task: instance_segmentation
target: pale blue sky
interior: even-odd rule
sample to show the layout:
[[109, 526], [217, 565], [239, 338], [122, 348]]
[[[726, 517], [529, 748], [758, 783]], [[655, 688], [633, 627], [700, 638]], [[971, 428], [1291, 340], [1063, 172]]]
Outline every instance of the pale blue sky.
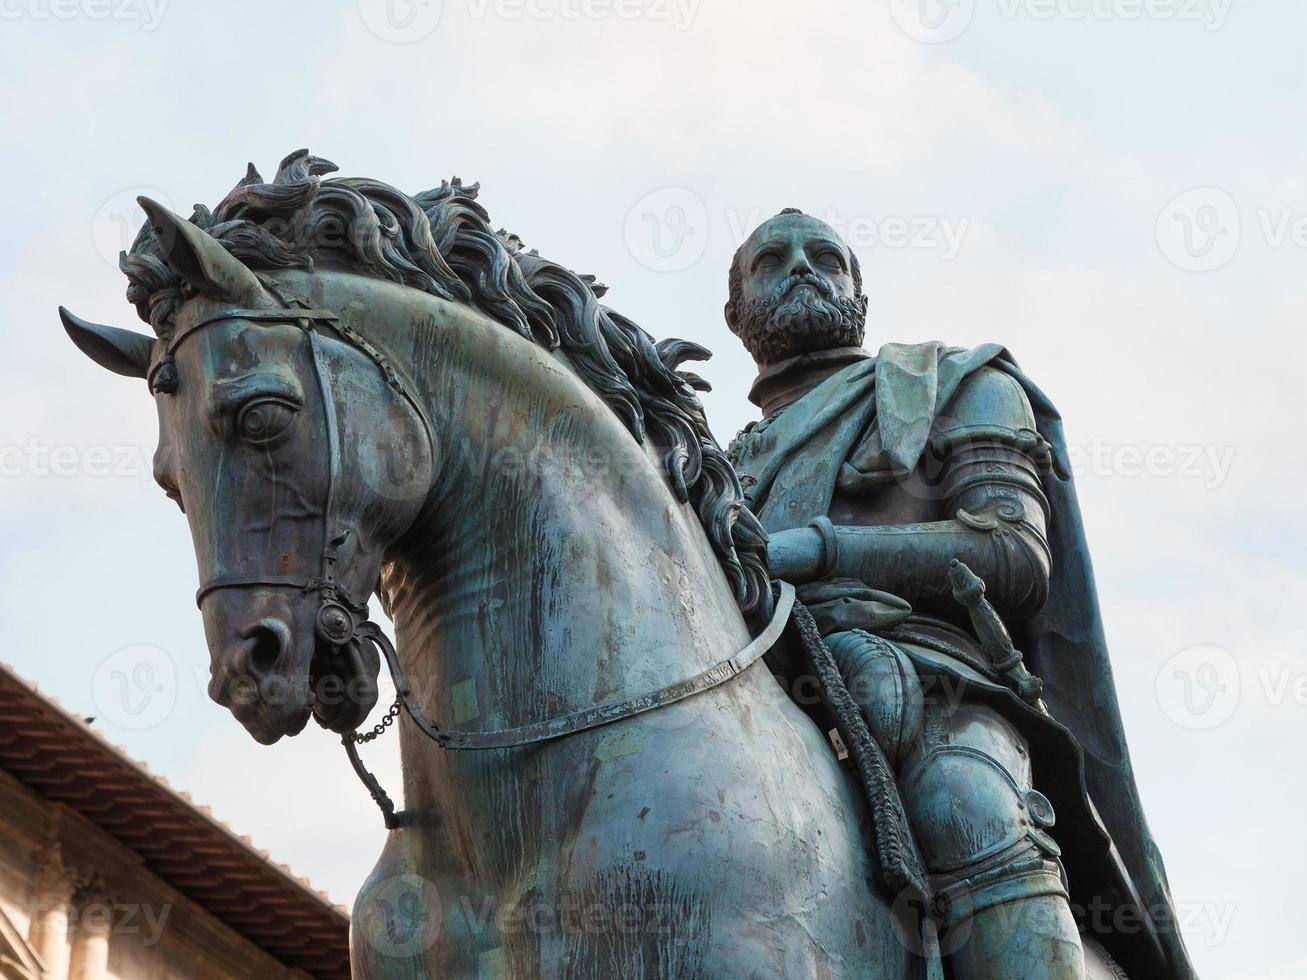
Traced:
[[[102, 373], [68, 345], [53, 312], [59, 302], [92, 319], [138, 327], [112, 263], [141, 189], [186, 213], [193, 202], [215, 203], [253, 160], [269, 175], [285, 152], [301, 147], [413, 192], [455, 174], [480, 181], [491, 217], [549, 255], [610, 284], [609, 302], [660, 336], [683, 335], [711, 346], [709, 414], [722, 441], [754, 415], [744, 398], [753, 367], [721, 322], [729, 255], [754, 222], [787, 205], [834, 219], [857, 245], [872, 302], [868, 345], [891, 341], [1004, 342], [1059, 406], [1083, 468], [1081, 490], [1135, 766], [1196, 961], [1204, 977], [1267, 980], [1307, 977], [1297, 904], [1307, 867], [1300, 821], [1307, 804], [1307, 660], [1304, 562], [1302, 393], [1307, 374], [1306, 8], [1294, 0], [820, 0], [465, 0], [199, 4], [196, 0], [5, 0], [0, 5], [0, 82], [4, 87], [0, 261], [7, 356], [0, 396], [0, 602], [9, 641], [2, 657], [71, 709], [99, 716], [97, 728], [347, 905], [381, 844], [380, 822], [333, 738], [315, 730], [265, 750], [203, 694], [206, 662], [186, 523], [148, 479], [154, 412], [142, 385]], [[113, 670], [141, 663], [176, 674], [175, 692], [134, 717], [115, 705]], [[400, 782], [385, 740], [368, 751], [390, 786]]]

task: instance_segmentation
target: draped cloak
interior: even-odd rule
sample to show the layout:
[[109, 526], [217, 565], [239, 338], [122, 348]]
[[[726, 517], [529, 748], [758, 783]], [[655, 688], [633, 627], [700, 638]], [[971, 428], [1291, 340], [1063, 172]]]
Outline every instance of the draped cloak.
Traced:
[[1131, 975], [1156, 980], [1196, 980], [1182, 940], [1161, 857], [1147, 826], [1128, 754], [1084, 529], [1071, 473], [1061, 417], [1043, 392], [1022, 372], [1005, 348], [991, 343], [969, 351], [933, 342], [913, 345], [892, 344], [841, 369], [794, 402], [766, 426], [761, 452], [746, 452], [737, 465], [756, 513], [769, 532], [804, 526], [814, 518], [827, 515], [836, 491], [853, 495], [888, 484], [916, 469], [934, 427], [967, 376], [986, 366], [1005, 372], [1023, 388], [1033, 411], [1037, 430], [1052, 450], [1052, 468], [1041, 481], [1050, 506], [1048, 537], [1052, 560], [1048, 599], [1033, 617], [1007, 625], [1030, 670], [1044, 681], [1043, 697], [1053, 721], [1035, 713], [1013, 695], [999, 705], [1007, 717], [1021, 713], [1039, 778], [1063, 787], [1054, 797], [1074, 910]]

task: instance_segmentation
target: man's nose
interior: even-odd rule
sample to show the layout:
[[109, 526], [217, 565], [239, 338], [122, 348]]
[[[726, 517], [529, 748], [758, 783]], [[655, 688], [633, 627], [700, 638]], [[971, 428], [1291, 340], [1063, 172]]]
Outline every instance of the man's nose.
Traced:
[[814, 271], [805, 253], [800, 251], [792, 258], [789, 272], [789, 276], [794, 277], [808, 275], [813, 275]]

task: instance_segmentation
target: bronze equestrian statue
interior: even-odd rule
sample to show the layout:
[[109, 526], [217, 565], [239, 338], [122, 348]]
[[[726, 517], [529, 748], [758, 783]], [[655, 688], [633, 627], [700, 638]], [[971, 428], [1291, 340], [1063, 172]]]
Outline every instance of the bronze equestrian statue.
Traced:
[[[829, 507], [778, 527], [772, 561], [801, 582], [811, 611], [768, 574], [768, 540], [730, 463], [711, 435], [697, 393], [705, 383], [679, 366], [708, 352], [684, 341], [659, 342], [599, 300], [604, 288], [494, 231], [473, 187], [454, 181], [412, 197], [376, 180], [327, 178], [332, 164], [298, 150], [266, 182], [253, 168], [219, 204], [184, 219], [143, 199], [149, 221], [120, 263], [149, 336], [60, 314], [73, 341], [102, 367], [147, 381], [160, 419], [155, 478], [186, 514], [195, 546], [213, 695], [263, 744], [300, 732], [310, 719], [340, 736], [391, 827], [383, 853], [356, 900], [351, 948], [356, 978], [942, 977], [964, 962], [950, 947], [966, 888], [936, 887], [936, 840], [911, 823], [913, 787], [899, 796], [883, 762], [883, 704], [833, 669], [880, 680], [871, 651], [885, 629], [935, 633], [943, 646], [962, 644], [946, 613], [936, 621], [889, 594], [899, 579], [828, 549], [810, 562], [807, 522], [827, 549], [851, 520]], [[984, 726], [1002, 720], [1014, 746], [1028, 745], [1036, 780], [1054, 802], [1073, 901], [1084, 862], [1101, 866], [1083, 887], [1114, 902], [1150, 902], [1149, 880], [1133, 873], [1140, 838], [1121, 837], [1119, 859], [1085, 799], [1077, 812], [1041, 774], [1046, 764], [1078, 765], [1072, 736], [1017, 695], [978, 658], [962, 705]], [[404, 781], [400, 808], [365, 770], [358, 748], [393, 724], [401, 741]], [[1023, 785], [1025, 855], [1045, 897], [1059, 898], [1041, 799]], [[1183, 976], [1179, 960], [1165, 965], [1152, 932], [1116, 952], [1133, 977]], [[1002, 627], [963, 564], [951, 571], [989, 650], [1002, 648]], [[821, 674], [822, 702], [801, 708], [782, 687], [806, 669]], [[394, 676], [399, 697], [368, 732], [382, 660]], [[891, 637], [898, 675], [925, 677], [915, 645]], [[374, 594], [395, 623], [397, 648], [366, 618]], [[825, 732], [841, 734], [853, 760], [841, 764]], [[1003, 943], [1046, 933], [1014, 921]], [[976, 787], [978, 808], [997, 800], [993, 779]], [[1044, 695], [1055, 719], [1068, 701], [1053, 699], [1055, 674]], [[942, 391], [956, 374], [939, 359]], [[1091, 969], [1108, 964], [1089, 944]], [[994, 518], [974, 502], [977, 523]]]

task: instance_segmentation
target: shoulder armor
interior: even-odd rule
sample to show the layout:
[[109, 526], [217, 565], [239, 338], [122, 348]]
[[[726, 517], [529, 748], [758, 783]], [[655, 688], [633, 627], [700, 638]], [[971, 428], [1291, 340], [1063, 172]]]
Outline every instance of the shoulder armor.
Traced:
[[1001, 370], [986, 365], [961, 382], [956, 394], [935, 419], [930, 442], [931, 450], [938, 456], [945, 456], [958, 446], [988, 443], [1010, 447], [1042, 465], [1049, 456], [1049, 445], [1036, 430], [1033, 412], [1026, 394], [1015, 378]]
[[982, 428], [1005, 429], [1015, 433], [1024, 430], [1035, 431], [1035, 420], [1028, 398], [1018, 382], [1007, 372], [985, 365], [970, 375], [959, 384], [957, 392], [938, 414], [934, 428], [937, 433], [949, 433], [961, 428]]

